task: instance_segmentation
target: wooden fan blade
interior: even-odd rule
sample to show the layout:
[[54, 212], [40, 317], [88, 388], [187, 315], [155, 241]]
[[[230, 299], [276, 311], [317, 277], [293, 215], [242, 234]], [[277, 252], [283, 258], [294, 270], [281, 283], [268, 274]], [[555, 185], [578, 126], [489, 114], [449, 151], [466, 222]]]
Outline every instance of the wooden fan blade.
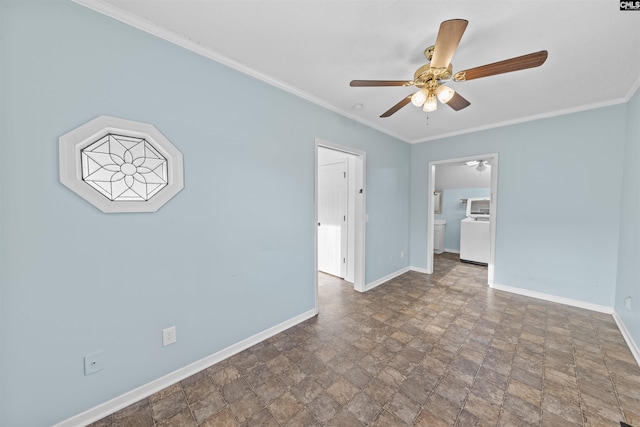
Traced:
[[390, 116], [411, 102], [411, 98], [412, 94], [403, 99], [384, 113], [379, 117], [381, 118], [385, 118]]
[[456, 50], [468, 23], [468, 20], [458, 19], [443, 21], [440, 26], [431, 63], [431, 68], [447, 68]]
[[456, 92], [454, 95], [447, 103], [448, 106], [457, 111], [458, 111], [469, 106], [470, 102], [461, 96]]
[[389, 86], [403, 86], [408, 85], [411, 83], [406, 81], [401, 81], [391, 80], [393, 81], [385, 80], [353, 80], [349, 83], [351, 87], [366, 87]]
[[505, 73], [526, 69], [537, 67], [541, 65], [546, 61], [548, 54], [546, 50], [541, 51], [521, 56], [501, 61], [470, 69], [459, 72], [454, 76], [454, 80], [457, 81], [471, 80], [495, 75]]

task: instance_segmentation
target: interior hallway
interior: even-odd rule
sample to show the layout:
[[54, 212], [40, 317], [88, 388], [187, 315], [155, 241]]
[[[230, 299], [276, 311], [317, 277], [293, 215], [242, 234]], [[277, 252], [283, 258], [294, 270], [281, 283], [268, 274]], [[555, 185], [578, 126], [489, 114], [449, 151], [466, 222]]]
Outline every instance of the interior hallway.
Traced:
[[482, 425], [527, 426], [619, 426], [621, 421], [640, 427], [640, 371], [611, 316], [493, 290], [486, 286], [486, 267], [460, 263], [453, 254], [436, 255], [434, 275], [409, 272], [364, 294], [356, 293], [348, 283], [321, 273], [319, 282], [320, 310], [319, 315], [100, 421], [94, 426], [363, 426], [463, 426]]

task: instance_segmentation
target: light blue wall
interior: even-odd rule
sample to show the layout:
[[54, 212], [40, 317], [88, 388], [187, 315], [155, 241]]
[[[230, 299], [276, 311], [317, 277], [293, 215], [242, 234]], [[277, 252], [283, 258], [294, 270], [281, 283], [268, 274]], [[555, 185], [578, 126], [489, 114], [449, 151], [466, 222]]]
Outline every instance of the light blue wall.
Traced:
[[619, 219], [626, 106], [623, 104], [418, 144], [412, 146], [411, 215], [411, 265], [425, 268], [426, 262], [427, 164], [431, 161], [497, 152], [499, 156], [496, 240], [495, 283], [608, 306], [613, 306], [616, 281]]
[[[0, 426], [44, 426], [67, 418], [314, 308], [314, 138], [319, 138], [367, 152], [367, 228], [366, 279], [369, 283], [409, 265], [395, 254], [409, 249], [409, 165], [410, 146], [233, 70], [67, 1], [1, 2], [0, 151], [0, 342]], [[103, 214], [59, 183], [57, 137], [101, 114], [152, 123], [183, 152], [185, 160], [185, 189], [155, 214]], [[83, 355], [103, 349], [104, 372], [83, 376]], [[175, 324], [179, 342], [165, 349], [161, 345], [161, 329]]]
[[[619, 245], [617, 286], [615, 300], [615, 308], [636, 344], [640, 347], [640, 269], [639, 265], [640, 255], [640, 117], [640, 92], [636, 92], [628, 104], [626, 129], [627, 133], [626, 137], [620, 218], [620, 240]], [[624, 300], [627, 296], [632, 296], [632, 307], [630, 311], [625, 308]]]
[[[408, 145], [206, 59], [66, 1], [2, 1], [0, 9], [0, 426], [39, 426], [60, 421], [313, 308], [313, 163], [314, 137], [367, 151], [367, 235], [366, 282], [372, 282], [409, 265], [398, 253], [410, 252], [411, 266], [426, 267], [426, 168], [428, 161], [499, 152], [496, 282], [603, 305], [615, 305], [636, 341], [640, 342], [638, 279], [639, 156], [638, 93], [630, 103], [415, 145]], [[155, 124], [185, 155], [185, 189], [155, 214], [103, 214], [58, 183], [57, 137], [102, 113]], [[84, 377], [82, 355], [103, 349], [105, 371]], [[160, 329], [176, 324], [178, 344], [161, 348]], [[622, 299], [632, 294], [635, 309], [625, 312]], [[251, 106], [244, 105], [248, 95], [255, 99]]]
[[445, 249], [459, 252], [460, 248], [460, 221], [466, 217], [466, 204], [462, 203], [461, 199], [481, 197], [490, 197], [490, 188], [463, 188], [461, 189], [448, 189], [442, 190], [442, 214], [435, 215], [435, 219], [446, 219], [445, 236]]

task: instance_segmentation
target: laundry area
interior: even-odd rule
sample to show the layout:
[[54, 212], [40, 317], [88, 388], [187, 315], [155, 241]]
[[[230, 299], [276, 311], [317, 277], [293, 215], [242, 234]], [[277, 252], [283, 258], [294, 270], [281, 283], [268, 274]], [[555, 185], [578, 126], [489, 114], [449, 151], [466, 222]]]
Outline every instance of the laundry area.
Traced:
[[478, 159], [469, 161], [440, 164], [436, 165], [435, 172], [434, 213], [434, 253], [441, 254], [445, 252], [459, 254], [460, 261], [475, 264], [486, 265], [490, 262], [491, 246], [491, 221], [491, 165], [488, 159]]
[[461, 220], [460, 233], [460, 261], [467, 262], [485, 264], [489, 264], [490, 254], [490, 198], [476, 198], [462, 199], [461, 202], [466, 204], [466, 218]]

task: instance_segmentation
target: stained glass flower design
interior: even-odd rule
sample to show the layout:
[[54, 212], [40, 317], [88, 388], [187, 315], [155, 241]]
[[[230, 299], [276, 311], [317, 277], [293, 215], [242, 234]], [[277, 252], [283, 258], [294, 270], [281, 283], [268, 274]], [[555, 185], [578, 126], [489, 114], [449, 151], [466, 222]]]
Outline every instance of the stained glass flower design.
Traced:
[[81, 150], [82, 176], [83, 181], [112, 201], [147, 201], [168, 185], [167, 159], [162, 156], [146, 139], [114, 134], [108, 134]]

